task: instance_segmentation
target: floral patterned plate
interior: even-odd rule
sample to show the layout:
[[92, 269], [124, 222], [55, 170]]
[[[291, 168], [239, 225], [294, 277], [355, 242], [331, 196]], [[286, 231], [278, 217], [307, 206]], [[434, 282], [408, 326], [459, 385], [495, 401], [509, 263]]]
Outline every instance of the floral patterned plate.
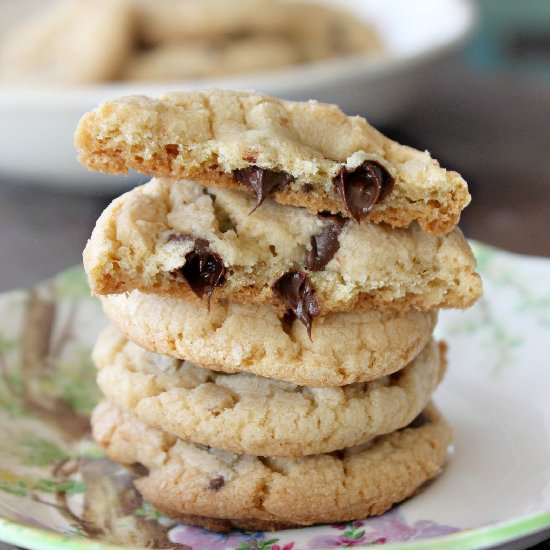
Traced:
[[163, 517], [134, 491], [130, 474], [107, 460], [89, 437], [88, 414], [98, 398], [89, 352], [94, 339], [105, 323], [97, 301], [90, 298], [81, 269], [72, 269], [30, 291], [18, 291], [0, 295], [0, 540], [37, 550], [116, 549], [135, 547], [194, 549], [232, 549], [293, 550], [386, 545], [390, 548], [480, 548], [527, 537], [543, 538], [550, 527], [550, 373], [547, 347], [550, 340], [550, 261], [517, 256], [474, 243], [486, 289], [484, 298], [468, 312], [442, 312], [437, 332], [450, 342], [450, 372], [434, 398], [455, 428], [455, 444], [444, 472], [414, 497], [380, 517], [357, 522], [267, 533], [214, 534], [202, 529], [177, 524]]

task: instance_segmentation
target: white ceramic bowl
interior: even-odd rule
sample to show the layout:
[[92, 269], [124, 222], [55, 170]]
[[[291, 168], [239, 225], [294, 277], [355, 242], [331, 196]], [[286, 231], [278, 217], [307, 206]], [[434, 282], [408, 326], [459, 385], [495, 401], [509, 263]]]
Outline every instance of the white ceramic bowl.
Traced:
[[[338, 104], [350, 114], [362, 113], [374, 123], [388, 123], [410, 104], [424, 77], [436, 61], [459, 44], [473, 27], [476, 12], [472, 0], [316, 0], [350, 10], [373, 24], [381, 34], [388, 52], [383, 60], [374, 60], [362, 55], [358, 55], [273, 71], [214, 79], [174, 82], [136, 83], [108, 83], [60, 89], [43, 89], [1, 86], [0, 94], [0, 178], [9, 177], [38, 184], [69, 188], [79, 191], [111, 192], [135, 184], [141, 177], [133, 175], [128, 178], [113, 177], [86, 172], [76, 161], [73, 140], [74, 129], [81, 115], [105, 99], [136, 93], [154, 96], [169, 90], [215, 87], [234, 89], [252, 89], [284, 98], [300, 100], [313, 98]], [[13, 11], [7, 8], [11, 2], [0, 3], [0, 19], [4, 28]], [[17, 0], [18, 8], [24, 0]]]

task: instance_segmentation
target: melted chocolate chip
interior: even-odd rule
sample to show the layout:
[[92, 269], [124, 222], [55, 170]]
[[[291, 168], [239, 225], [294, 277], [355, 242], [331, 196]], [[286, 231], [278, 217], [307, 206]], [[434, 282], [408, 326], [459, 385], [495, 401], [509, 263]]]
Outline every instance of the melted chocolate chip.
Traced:
[[209, 308], [212, 294], [215, 287], [223, 285], [226, 279], [225, 277], [226, 269], [222, 259], [217, 253], [210, 251], [208, 241], [189, 234], [171, 234], [168, 239], [169, 242], [175, 242], [184, 243], [193, 242], [194, 248], [185, 255], [186, 262], [182, 267], [174, 270], [185, 279], [195, 294], [201, 298], [206, 295]]
[[219, 491], [225, 485], [225, 481], [224, 477], [220, 475], [212, 479], [209, 484], [208, 489], [212, 491]]
[[283, 275], [273, 283], [272, 288], [274, 295], [283, 301], [283, 302], [307, 328], [308, 334], [311, 337], [312, 318], [319, 314], [319, 307], [314, 289], [305, 273], [301, 271], [289, 271]]
[[281, 320], [281, 324], [282, 328], [285, 333], [290, 334], [294, 320], [296, 319], [296, 314], [290, 309], [286, 311]]
[[294, 181], [294, 177], [285, 172], [265, 169], [255, 166], [250, 166], [243, 169], [237, 169], [233, 171], [233, 177], [237, 182], [245, 184], [252, 190], [256, 197], [256, 204], [250, 213], [255, 211], [262, 203], [268, 195], [283, 188]]
[[392, 191], [394, 180], [387, 170], [375, 161], [366, 161], [355, 169], [349, 170], [343, 166], [333, 180], [334, 186], [342, 198], [346, 207], [355, 221], [360, 222], [372, 209], [375, 204], [381, 201]]
[[430, 422], [430, 420], [428, 416], [423, 412], [421, 412], [412, 422], [407, 425], [405, 429], [417, 429], [422, 427]]
[[335, 216], [329, 216], [332, 222], [324, 228], [320, 234], [311, 237], [311, 250], [307, 253], [306, 260], [306, 268], [312, 271], [323, 271], [326, 266], [334, 256], [340, 247], [339, 236], [345, 221]]

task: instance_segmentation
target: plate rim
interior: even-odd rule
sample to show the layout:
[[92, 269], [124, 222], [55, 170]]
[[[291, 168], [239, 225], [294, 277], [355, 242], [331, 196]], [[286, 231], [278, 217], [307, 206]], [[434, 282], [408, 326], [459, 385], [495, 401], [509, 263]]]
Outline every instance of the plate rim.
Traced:
[[[517, 518], [474, 529], [464, 529], [452, 534], [419, 541], [383, 544], [384, 548], [391, 550], [420, 550], [433, 549], [466, 550], [484, 548], [517, 540], [550, 528], [550, 507], [548, 509]], [[22, 523], [0, 517], [0, 541], [21, 546], [30, 550], [97, 550], [145, 550], [145, 547], [115, 545], [87, 538], [82, 538], [66, 534], [65, 535], [26, 525]], [[366, 548], [371, 546], [367, 544], [356, 548]], [[335, 547], [327, 547], [327, 550]]]

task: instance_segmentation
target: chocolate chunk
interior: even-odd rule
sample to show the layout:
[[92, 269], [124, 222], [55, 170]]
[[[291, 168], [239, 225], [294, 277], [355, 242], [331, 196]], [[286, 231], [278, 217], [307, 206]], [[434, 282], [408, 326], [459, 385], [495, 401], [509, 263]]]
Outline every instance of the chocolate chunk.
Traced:
[[355, 169], [349, 170], [343, 165], [333, 182], [335, 187], [342, 198], [346, 207], [355, 221], [360, 222], [372, 209], [375, 204], [382, 201], [393, 189], [394, 180], [387, 170], [375, 161], [366, 161]]
[[226, 270], [222, 258], [216, 253], [211, 251], [207, 240], [188, 234], [171, 234], [168, 239], [169, 242], [175, 242], [184, 243], [193, 242], [195, 248], [185, 255], [186, 262], [183, 266], [174, 271], [185, 279], [195, 294], [201, 298], [206, 294], [209, 308], [212, 294], [216, 286], [222, 286], [226, 280], [225, 276]]
[[225, 485], [225, 481], [224, 477], [220, 475], [212, 479], [209, 484], [208, 489], [212, 491], [219, 491]]
[[326, 266], [334, 256], [340, 247], [339, 236], [345, 221], [335, 216], [330, 216], [332, 222], [324, 228], [320, 234], [311, 237], [311, 250], [307, 253], [306, 260], [306, 268], [312, 271], [323, 271]]
[[313, 184], [309, 183], [305, 183], [304, 185], [303, 183], [302, 190], [303, 192], [307, 193], [311, 192], [314, 188]]
[[233, 179], [250, 187], [256, 197], [256, 204], [250, 213], [254, 212], [262, 203], [268, 195], [283, 188], [294, 181], [294, 177], [285, 172], [265, 169], [255, 166], [250, 166], [243, 169], [237, 169], [233, 171]]
[[275, 296], [281, 299], [283, 302], [307, 328], [308, 334], [311, 337], [312, 318], [319, 314], [319, 307], [314, 289], [305, 273], [301, 271], [289, 271], [274, 282], [271, 288]]

